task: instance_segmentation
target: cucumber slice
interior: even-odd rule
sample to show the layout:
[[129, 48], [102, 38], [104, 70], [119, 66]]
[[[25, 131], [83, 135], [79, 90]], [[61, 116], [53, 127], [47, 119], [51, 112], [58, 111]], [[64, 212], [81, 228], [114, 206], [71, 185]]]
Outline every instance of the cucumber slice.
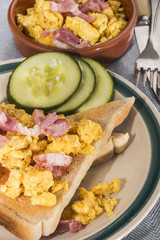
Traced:
[[76, 57], [74, 57], [78, 63], [81, 69], [82, 73], [82, 79], [80, 84], [78, 88], [74, 94], [72, 95], [70, 99], [59, 108], [58, 108], [54, 110], [58, 113], [71, 113], [73, 112], [85, 102], [89, 98], [93, 91], [95, 87], [96, 80], [95, 78], [95, 74], [93, 70], [88, 63], [84, 61], [80, 58]]
[[101, 64], [94, 60], [89, 58], [83, 58], [83, 60], [87, 62], [91, 66], [95, 73], [96, 77], [96, 87], [89, 99], [81, 106], [75, 111], [79, 112], [84, 111], [90, 108], [93, 108], [103, 104], [110, 101], [112, 97], [114, 87], [114, 83], [112, 78], [110, 74], [108, 72]]
[[81, 71], [79, 65], [74, 58], [67, 54], [60, 52], [46, 52], [34, 55], [24, 60], [14, 71], [10, 77], [7, 89], [7, 95], [9, 103], [14, 103], [18, 107], [24, 108], [30, 112], [35, 108], [39, 108], [48, 111], [60, 105], [68, 100], [78, 88], [81, 81]]

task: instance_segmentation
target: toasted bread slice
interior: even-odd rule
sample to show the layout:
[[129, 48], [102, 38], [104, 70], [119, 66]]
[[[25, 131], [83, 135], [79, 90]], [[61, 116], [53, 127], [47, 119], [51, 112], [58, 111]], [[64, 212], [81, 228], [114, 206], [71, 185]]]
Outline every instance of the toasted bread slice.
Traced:
[[[14, 199], [9, 198], [1, 193], [0, 196], [0, 224], [7, 228], [11, 232], [20, 238], [26, 240], [36, 240], [40, 239], [41, 235], [46, 236], [54, 232], [58, 224], [61, 217], [62, 212], [68, 204], [73, 196], [76, 190], [79, 186], [82, 180], [95, 159], [99, 157], [102, 150], [105, 146], [115, 127], [122, 123], [127, 116], [134, 102], [134, 97], [130, 97], [120, 101], [121, 100], [114, 101], [90, 110], [73, 115], [69, 116], [76, 121], [78, 121], [83, 118], [92, 120], [99, 123], [103, 130], [102, 139], [98, 140], [97, 142], [93, 143], [95, 147], [94, 155], [89, 155], [79, 154], [73, 158], [72, 163], [69, 168], [69, 174], [61, 177], [60, 181], [64, 181], [68, 182], [69, 186], [69, 190], [60, 190], [57, 194], [57, 203], [55, 206], [51, 207], [35, 206], [31, 204], [29, 197], [22, 195]], [[4, 184], [7, 179], [8, 175], [8, 169], [1, 167], [0, 170], [0, 184]]]

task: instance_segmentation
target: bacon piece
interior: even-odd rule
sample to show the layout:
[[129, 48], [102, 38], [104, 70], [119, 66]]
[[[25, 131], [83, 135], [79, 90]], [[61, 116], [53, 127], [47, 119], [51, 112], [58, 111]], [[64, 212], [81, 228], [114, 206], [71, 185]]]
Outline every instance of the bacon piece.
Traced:
[[45, 164], [41, 163], [43, 164], [36, 163], [34, 167], [34, 168], [38, 169], [45, 168], [47, 170], [51, 171], [53, 176], [61, 176], [65, 174], [68, 174], [69, 172], [69, 171], [67, 167], [59, 166], [52, 166], [48, 164], [44, 163]]
[[78, 45], [80, 40], [73, 32], [66, 28], [61, 28], [57, 30], [53, 33], [53, 37], [52, 41], [54, 45], [55, 44], [58, 47], [68, 49], [66, 48], [72, 47], [76, 47], [76, 45]]
[[86, 14], [80, 11], [78, 13], [78, 11], [74, 13], [74, 16], [77, 16], [81, 18], [90, 23], [91, 21], [92, 23], [95, 19], [95, 17], [89, 16]]
[[51, 11], [59, 12], [61, 13], [65, 13], [72, 12], [77, 9], [78, 4], [73, 1], [75, 0], [56, 0], [52, 2], [51, 1], [51, 5], [50, 7]]
[[33, 128], [28, 128], [17, 121], [13, 119], [12, 119], [5, 113], [1, 110], [0, 111], [0, 126], [1, 132], [4, 131], [18, 132], [25, 135], [35, 136], [36, 137], [42, 134], [49, 136], [58, 137], [64, 134], [68, 131], [69, 127], [68, 121], [65, 119], [57, 119], [58, 117], [59, 116], [55, 114], [57, 113], [49, 113], [45, 118], [45, 116], [42, 110], [36, 110], [33, 112], [33, 116], [36, 123]]
[[80, 10], [84, 13], [91, 11], [92, 12], [101, 12], [101, 8], [98, 3], [92, 0], [88, 0], [88, 1], [83, 4], [84, 5], [80, 5]]
[[76, 36], [73, 32], [66, 28], [61, 28], [57, 30], [53, 33], [53, 38], [52, 40], [53, 44], [60, 48], [68, 49], [69, 48], [78, 48], [89, 47], [90, 45], [85, 41], [81, 41], [79, 37]]
[[51, 170], [53, 166], [61, 166], [66, 167], [70, 165], [72, 161], [72, 157], [69, 156], [64, 154], [54, 153], [48, 153], [44, 154], [38, 155], [33, 156], [33, 160], [37, 163], [42, 167], [47, 167], [48, 170], [53, 171]]
[[9, 114], [4, 113], [1, 109], [0, 112], [0, 127], [1, 131], [5, 131], [18, 132], [22, 134], [27, 135], [37, 136], [41, 134], [39, 127], [35, 125], [33, 128], [29, 128], [22, 126], [22, 124], [15, 120], [10, 118], [8, 115]]
[[93, 12], [98, 12], [100, 13], [102, 9], [107, 9], [109, 6], [109, 4], [101, 0], [93, 0], [95, 1], [91, 0], [86, 1], [83, 5], [81, 4], [79, 4], [79, 9], [84, 13], [86, 13], [90, 11]]
[[44, 168], [50, 171], [51, 171], [54, 176], [61, 176], [67, 173], [68, 175], [69, 171], [67, 167], [68, 166], [70, 165], [72, 161], [72, 157], [71, 157], [67, 155], [56, 153], [47, 153], [45, 154], [44, 154], [33, 156], [33, 159], [36, 163], [35, 168]]
[[42, 128], [47, 128], [51, 125], [58, 119], [58, 114], [57, 116], [55, 112], [51, 113], [49, 113], [49, 114], [45, 116], [43, 110], [35, 109], [32, 114], [32, 116], [36, 124]]
[[36, 109], [32, 112], [32, 116], [34, 120], [37, 125], [41, 123], [45, 118], [45, 116], [43, 110]]
[[83, 18], [85, 21], [90, 22], [94, 20], [96, 18], [87, 15], [81, 12], [79, 8], [79, 4], [77, 3], [73, 0], [55, 0], [53, 3], [52, 1], [50, 7], [51, 11], [53, 11], [63, 13], [69, 13], [73, 15], [73, 16], [77, 16]]
[[32, 116], [34, 119], [36, 123], [39, 127], [41, 131], [41, 134], [48, 136], [58, 137], [64, 134], [68, 131], [69, 127], [68, 121], [65, 119], [58, 119], [58, 115], [54, 112], [52, 113], [49, 113], [46, 117], [44, 114], [42, 110], [35, 109], [32, 114]]
[[41, 33], [42, 37], [46, 37], [47, 36], [55, 31], [54, 29], [50, 30], [43, 30]]
[[0, 135], [0, 147], [1, 147], [7, 143], [9, 142], [9, 141], [6, 136]]
[[90, 44], [86, 41], [82, 41], [81, 40], [80, 45], [82, 48], [86, 47], [90, 47]]
[[16, 130], [16, 126], [18, 122], [16, 120], [9, 118], [8, 114], [4, 113], [1, 109], [0, 112], [0, 128], [2, 132], [2, 130], [4, 131], [8, 131], [15, 132]]
[[60, 220], [60, 221], [57, 227], [56, 232], [57, 233], [62, 233], [67, 232], [74, 233], [82, 229], [82, 224], [79, 222], [73, 219], [69, 220]]
[[4, 135], [6, 135], [6, 131], [2, 129], [0, 129], [0, 135], [6, 136]]
[[65, 43], [70, 46], [73, 46], [78, 44], [80, 40], [73, 32], [66, 28], [60, 28], [54, 32], [53, 35], [53, 39], [59, 40]]
[[53, 177], [54, 176], [61, 176], [65, 174], [69, 174], [69, 171], [67, 167], [59, 166], [54, 166], [52, 170]]
[[22, 125], [22, 124], [17, 122], [17, 124], [15, 128], [17, 130], [15, 131], [24, 135], [32, 136], [37, 137], [42, 134], [43, 134], [43, 133], [38, 125], [34, 125], [34, 127], [32, 128], [27, 128], [27, 127]]
[[96, 3], [99, 4], [100, 8], [102, 9], [106, 9], [110, 6], [109, 5], [108, 3], [103, 1], [104, 0], [95, 0]]
[[54, 123], [54, 124], [49, 126], [46, 130], [46, 127], [43, 131], [46, 136], [50, 136], [57, 137], [61, 136], [67, 132], [69, 128], [69, 125], [67, 120], [65, 119], [57, 119]]

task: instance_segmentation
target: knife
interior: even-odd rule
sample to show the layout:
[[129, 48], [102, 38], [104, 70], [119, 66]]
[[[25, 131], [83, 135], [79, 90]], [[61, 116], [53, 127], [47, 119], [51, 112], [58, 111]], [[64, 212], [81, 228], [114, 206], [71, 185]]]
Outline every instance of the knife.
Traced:
[[[136, 4], [138, 12], [138, 17], [137, 22], [135, 28], [135, 33], [140, 53], [144, 50], [147, 44], [149, 31], [149, 25], [151, 22], [151, 18], [154, 19], [155, 14], [158, 4], [158, 3], [160, 0], [134, 0]], [[159, 42], [158, 38], [157, 37], [157, 42]], [[152, 23], [153, 25], [153, 20]], [[160, 31], [159, 32], [160, 34]]]
[[149, 31], [149, 27], [151, 16], [151, 10], [149, 0], [134, 0], [136, 4], [138, 12], [138, 16], [135, 28], [135, 33], [138, 46], [140, 54], [143, 50], [144, 50], [147, 44], [148, 37]]

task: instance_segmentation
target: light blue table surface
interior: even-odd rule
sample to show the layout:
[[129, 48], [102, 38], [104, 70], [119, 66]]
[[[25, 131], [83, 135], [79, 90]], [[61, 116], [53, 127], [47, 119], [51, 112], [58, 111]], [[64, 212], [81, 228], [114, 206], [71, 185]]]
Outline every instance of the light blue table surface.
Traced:
[[[158, 200], [156, 204], [146, 217], [131, 233], [126, 236], [123, 240], [160, 240], [160, 200]], [[7, 13], [9, 5], [11, 2], [11, 0], [0, 0], [0, 61], [8, 60], [12, 59], [21, 58], [22, 56], [17, 50], [14, 44], [11, 32], [8, 25], [7, 18]], [[135, 61], [139, 54], [139, 50], [138, 49], [136, 40], [134, 35], [130, 46], [126, 53], [119, 59], [113, 63], [107, 65], [107, 69], [111, 70], [116, 73], [127, 79], [134, 84], [134, 65]], [[153, 103], [156, 107], [160, 113], [160, 105], [153, 93], [149, 87], [149, 83], [144, 89], [141, 84], [138, 85], [139, 89], [144, 92]]]

